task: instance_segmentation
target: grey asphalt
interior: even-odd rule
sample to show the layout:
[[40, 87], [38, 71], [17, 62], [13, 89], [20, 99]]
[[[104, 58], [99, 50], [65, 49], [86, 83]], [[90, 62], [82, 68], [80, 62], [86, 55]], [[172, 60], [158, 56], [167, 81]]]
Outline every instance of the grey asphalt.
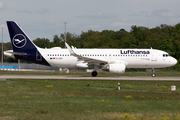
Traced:
[[180, 81], [180, 77], [131, 77], [127, 76], [113, 77], [100, 77], [96, 76], [98, 77], [80, 76], [55, 76], [39, 75], [0, 75], [0, 80], [2, 81], [6, 79], [60, 79], [75, 80], [150, 80], [165, 81]]

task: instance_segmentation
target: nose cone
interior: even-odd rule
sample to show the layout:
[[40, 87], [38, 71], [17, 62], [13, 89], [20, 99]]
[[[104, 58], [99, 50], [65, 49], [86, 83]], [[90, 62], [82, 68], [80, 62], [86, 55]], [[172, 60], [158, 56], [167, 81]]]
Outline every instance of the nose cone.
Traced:
[[173, 65], [177, 64], [177, 60], [174, 58], [172, 58], [171, 63]]

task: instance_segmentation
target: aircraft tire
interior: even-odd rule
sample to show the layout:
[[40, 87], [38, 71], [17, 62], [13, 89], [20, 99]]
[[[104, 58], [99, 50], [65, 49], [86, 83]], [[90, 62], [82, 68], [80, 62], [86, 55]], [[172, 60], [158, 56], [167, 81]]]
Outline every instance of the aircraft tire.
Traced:
[[98, 73], [95, 71], [94, 71], [91, 73], [92, 77], [96, 77]]
[[154, 73], [153, 72], [152, 77], [155, 77], [157, 75]]

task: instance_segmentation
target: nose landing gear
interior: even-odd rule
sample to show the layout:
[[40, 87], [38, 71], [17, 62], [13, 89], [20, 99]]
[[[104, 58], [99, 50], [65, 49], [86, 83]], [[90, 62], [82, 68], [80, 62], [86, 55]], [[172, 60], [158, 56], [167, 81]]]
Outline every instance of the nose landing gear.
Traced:
[[151, 68], [152, 73], [152, 77], [155, 77], [156, 76], [154, 68]]

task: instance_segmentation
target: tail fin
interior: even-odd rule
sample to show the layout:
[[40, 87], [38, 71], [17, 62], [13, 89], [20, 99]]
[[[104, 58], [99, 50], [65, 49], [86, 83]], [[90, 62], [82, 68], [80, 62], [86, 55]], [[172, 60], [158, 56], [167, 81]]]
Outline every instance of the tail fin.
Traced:
[[16, 52], [21, 52], [28, 51], [33, 49], [37, 49], [36, 45], [33, 43], [32, 42], [29, 38], [25, 33], [16, 22], [12, 21], [7, 21], [7, 24], [8, 28], [11, 41], [13, 47], [13, 51]]
[[29, 38], [16, 22], [12, 21], [7, 21], [7, 24], [12, 45], [13, 47], [13, 51], [5, 51], [6, 54], [7, 52], [7, 56], [13, 57], [17, 59], [20, 59], [36, 63], [50, 66], [51, 65], [47, 62], [39, 51], [38, 49], [39, 49]]

